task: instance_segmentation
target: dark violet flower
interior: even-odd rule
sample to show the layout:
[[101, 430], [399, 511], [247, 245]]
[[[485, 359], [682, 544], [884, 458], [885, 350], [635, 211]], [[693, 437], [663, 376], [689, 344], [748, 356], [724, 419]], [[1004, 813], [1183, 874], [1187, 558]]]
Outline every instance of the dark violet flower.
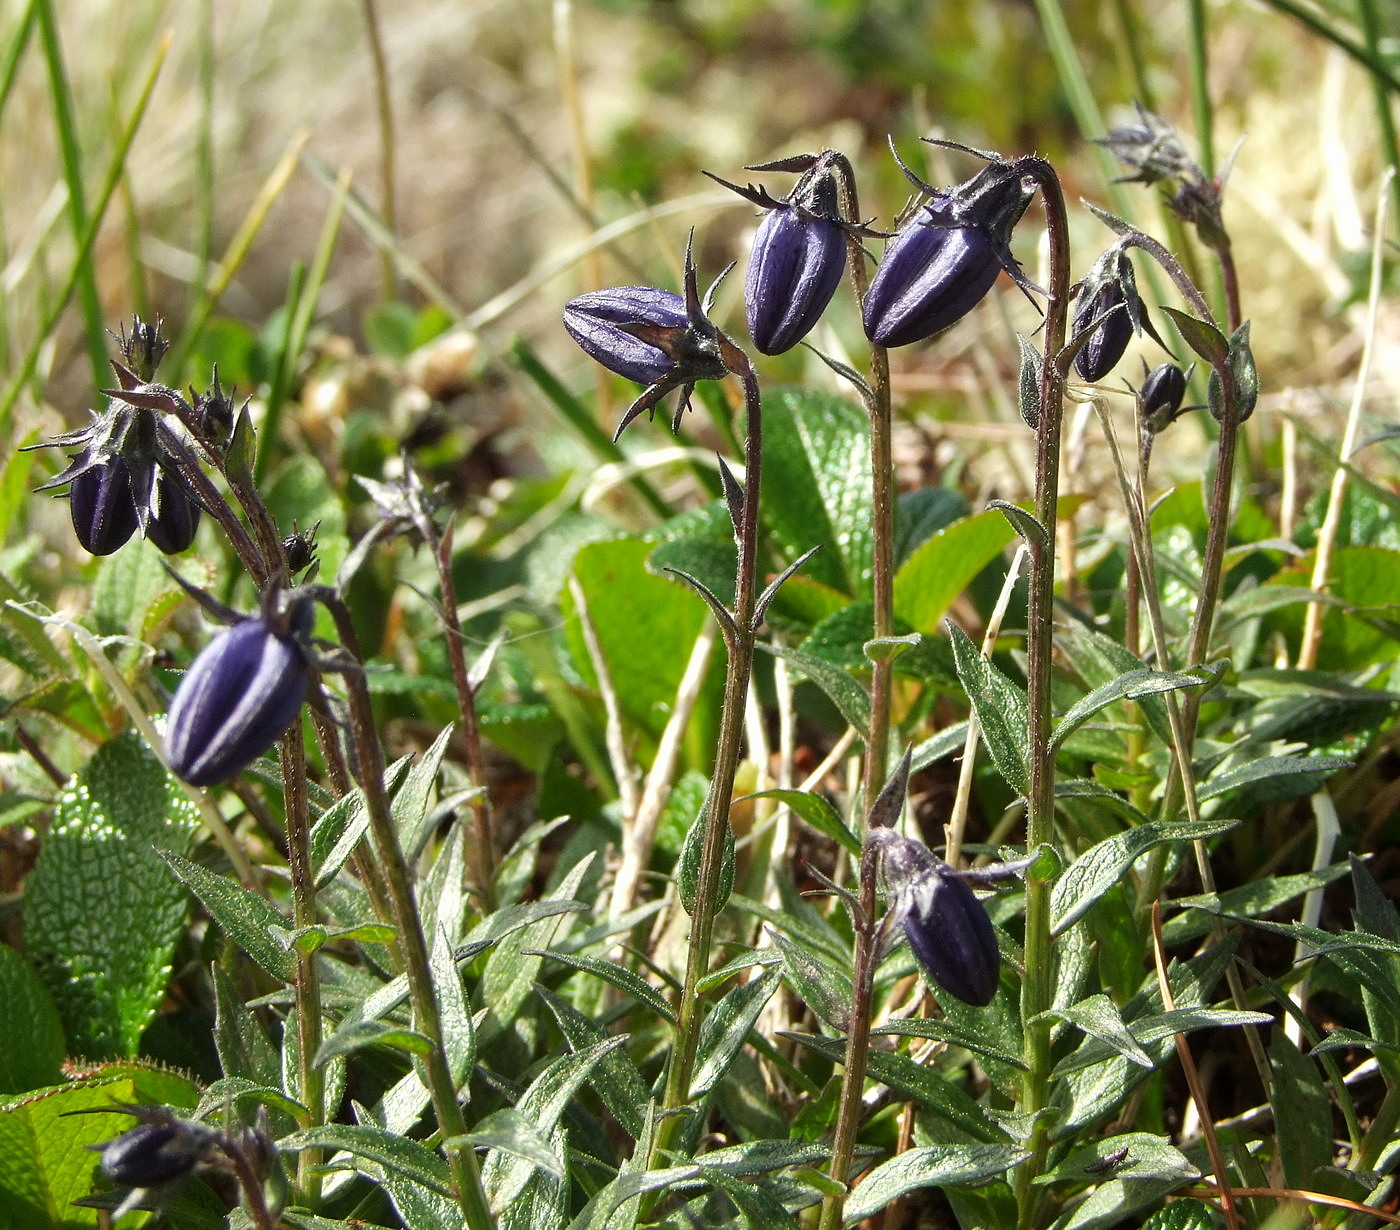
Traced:
[[132, 467], [124, 457], [118, 455], [96, 460], [72, 479], [70, 490], [70, 512], [75, 532], [81, 546], [92, 555], [105, 556], [114, 553], [132, 537], [138, 527], [138, 511], [132, 487]]
[[146, 528], [146, 537], [163, 553], [169, 555], [180, 554], [192, 545], [200, 523], [201, 509], [190, 497], [184, 482], [176, 471], [161, 470], [155, 481], [150, 514]]
[[[995, 995], [999, 980], [1001, 958], [994, 929], [984, 907], [967, 883], [967, 876], [942, 861], [919, 842], [910, 840], [872, 822], [869, 838], [879, 849], [884, 877], [892, 899], [884, 926], [885, 946], [893, 946], [901, 929], [925, 974], [938, 987], [962, 1001], [977, 1007], [987, 1006]], [[981, 877], [1010, 874], [1011, 866], [976, 873]]]
[[101, 1169], [114, 1183], [131, 1188], [147, 1188], [167, 1183], [188, 1175], [208, 1153], [211, 1137], [207, 1129], [171, 1117], [163, 1121], [142, 1123], [101, 1146]]
[[695, 264], [688, 244], [685, 265], [685, 296], [656, 288], [632, 286], [587, 293], [572, 300], [563, 311], [565, 327], [586, 352], [611, 371], [648, 386], [630, 406], [618, 425], [614, 439], [642, 412], [653, 413], [658, 403], [674, 389], [682, 390], [672, 424], [677, 430], [697, 380], [720, 380], [732, 370], [747, 370], [747, 360], [707, 317], [715, 287], [711, 287], [702, 303], [697, 287]]
[[793, 348], [815, 326], [839, 286], [845, 266], [847, 238], [839, 224], [831, 219], [804, 213], [792, 205], [784, 205], [768, 213], [757, 230], [747, 274], [745, 292], [747, 323], [756, 348], [764, 354], [775, 355]]
[[1081, 294], [1074, 316], [1073, 329], [1076, 334], [1090, 331], [1087, 339], [1075, 355], [1074, 366], [1080, 377], [1089, 382], [1098, 382], [1105, 378], [1122, 357], [1133, 334], [1122, 291], [1116, 282], [1107, 282], [1091, 297]]
[[168, 762], [173, 773], [193, 785], [208, 786], [229, 780], [268, 750], [289, 727], [305, 698], [310, 670], [301, 639], [309, 632], [312, 610], [310, 603], [302, 602], [293, 607], [289, 630], [275, 629], [268, 614], [242, 620], [209, 644], [196, 658], [182, 680], [170, 706], [166, 735]]
[[804, 154], [746, 168], [751, 170], [801, 172], [791, 194], [779, 200], [760, 187], [742, 187], [711, 175], [718, 182], [767, 212], [755, 236], [747, 273], [745, 293], [747, 324], [758, 351], [772, 356], [793, 348], [815, 326], [839, 286], [846, 262], [848, 235], [878, 235], [863, 225], [843, 218], [840, 179], [852, 174], [844, 156], [829, 149], [818, 155]]
[[942, 193], [915, 180], [933, 199], [924, 203], [889, 242], [865, 299], [862, 318], [868, 339], [886, 347], [909, 345], [955, 324], [983, 299], [1004, 269], [1024, 288], [1030, 289], [1009, 250], [1010, 235], [1034, 195], [1034, 186], [1011, 163], [995, 160], [972, 180]]
[[630, 330], [637, 325], [682, 329], [688, 324], [685, 300], [676, 293], [652, 287], [624, 286], [586, 293], [570, 301], [564, 309], [563, 320], [566, 329], [583, 350], [608, 370], [643, 385], [650, 385], [663, 379], [675, 369], [676, 359], [656, 345], [645, 341]]
[[1187, 376], [1177, 364], [1165, 363], [1155, 368], [1146, 376], [1138, 393], [1142, 420], [1147, 430], [1154, 435], [1168, 427], [1180, 413], [1187, 388]]
[[1164, 345], [1152, 324], [1137, 290], [1131, 261], [1123, 247], [1115, 244], [1100, 256], [1079, 284], [1073, 322], [1074, 342], [1080, 346], [1074, 356], [1074, 366], [1081, 378], [1092, 383], [1103, 380], [1120, 361], [1134, 333], [1145, 332], [1160, 345]]

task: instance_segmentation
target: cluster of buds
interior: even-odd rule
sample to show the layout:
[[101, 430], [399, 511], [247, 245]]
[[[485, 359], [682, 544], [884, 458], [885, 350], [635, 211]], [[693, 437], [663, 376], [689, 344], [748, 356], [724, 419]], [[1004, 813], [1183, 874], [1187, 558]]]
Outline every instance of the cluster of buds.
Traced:
[[135, 320], [129, 336], [124, 329], [119, 339], [128, 366], [113, 363], [124, 389], [112, 391], [109, 405], [87, 428], [62, 434], [34, 447], [75, 447], [66, 468], [38, 491], [67, 486], [71, 518], [79, 543], [93, 556], [111, 555], [139, 532], [167, 555], [182, 553], [192, 545], [201, 519], [201, 505], [160, 436], [155, 410], [123, 399], [122, 393], [145, 385], [166, 348], [158, 326]]

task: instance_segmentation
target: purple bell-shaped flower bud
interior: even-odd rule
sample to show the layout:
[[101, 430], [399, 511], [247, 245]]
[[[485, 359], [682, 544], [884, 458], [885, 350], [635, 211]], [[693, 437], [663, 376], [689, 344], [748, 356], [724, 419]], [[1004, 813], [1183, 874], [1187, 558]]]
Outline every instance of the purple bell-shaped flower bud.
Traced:
[[1155, 436], [1172, 423], [1181, 412], [1187, 388], [1188, 377], [1179, 366], [1173, 363], [1163, 363], [1147, 374], [1138, 393], [1142, 420], [1148, 432]]
[[1159, 344], [1165, 346], [1152, 324], [1137, 290], [1132, 264], [1123, 248], [1116, 245], [1102, 254], [1079, 285], [1073, 321], [1074, 342], [1079, 347], [1074, 356], [1074, 366], [1081, 378], [1090, 382], [1103, 381], [1121, 359], [1133, 335], [1145, 332]]
[[93, 556], [112, 555], [131, 538], [138, 526], [138, 513], [132, 489], [132, 468], [124, 457], [116, 455], [95, 462], [72, 479], [70, 490], [70, 513], [75, 533], [81, 546]]
[[153, 491], [152, 504], [145, 535], [162, 553], [169, 555], [179, 554], [191, 546], [197, 533], [201, 517], [201, 508], [189, 496], [184, 482], [177, 473], [162, 469], [156, 477]]
[[995, 996], [999, 980], [1001, 960], [996, 935], [986, 911], [962, 874], [941, 860], [920, 843], [899, 836], [888, 828], [871, 826], [869, 840], [878, 844], [885, 879], [891, 894], [891, 908], [884, 927], [888, 933], [902, 931], [923, 971], [936, 986], [965, 1003], [978, 1007], [987, 1006]]
[[1026, 290], [1032, 289], [1009, 251], [1010, 236], [1034, 194], [1035, 186], [1010, 163], [996, 158], [972, 180], [941, 193], [905, 171], [932, 199], [918, 207], [912, 218], [890, 239], [863, 304], [863, 322], [868, 339], [887, 348], [912, 344], [952, 326], [984, 299], [1003, 269]]
[[173, 1118], [163, 1121], [142, 1123], [101, 1146], [101, 1169], [114, 1183], [131, 1188], [148, 1188], [168, 1183], [187, 1175], [208, 1155], [211, 1137], [206, 1129]]
[[298, 602], [290, 611], [290, 629], [277, 629], [267, 613], [241, 621], [212, 641], [196, 658], [181, 681], [170, 706], [166, 734], [168, 763], [173, 773], [191, 784], [207, 787], [230, 779], [271, 748], [289, 727], [306, 697], [310, 670], [301, 639], [309, 632], [313, 609], [308, 602]]
[[566, 329], [583, 350], [608, 370], [643, 385], [650, 385], [665, 378], [675, 369], [676, 359], [656, 345], [643, 340], [630, 330], [641, 325], [682, 330], [688, 323], [685, 301], [674, 292], [652, 287], [624, 286], [586, 293], [570, 301], [563, 311], [563, 322]]
[[616, 430], [614, 440], [641, 412], [653, 413], [656, 406], [672, 389], [682, 390], [672, 425], [677, 430], [697, 380], [720, 380], [732, 370], [744, 370], [748, 361], [707, 316], [717, 281], [702, 300], [698, 292], [695, 267], [688, 244], [685, 265], [685, 296], [656, 288], [631, 286], [587, 293], [572, 300], [564, 309], [564, 325], [585, 352], [611, 371], [648, 386], [629, 407]]

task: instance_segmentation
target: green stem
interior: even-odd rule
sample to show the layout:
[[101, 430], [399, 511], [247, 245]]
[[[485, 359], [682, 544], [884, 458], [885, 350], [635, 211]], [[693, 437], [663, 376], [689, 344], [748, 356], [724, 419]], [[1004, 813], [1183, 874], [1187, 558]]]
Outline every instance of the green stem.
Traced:
[[1324, 21], [1295, 0], [1265, 0], [1272, 7], [1292, 17], [1314, 33], [1333, 44], [1364, 66], [1375, 78], [1393, 92], [1400, 93], [1400, 77], [1378, 52], [1354, 41]]
[[842, 1189], [824, 1198], [818, 1230], [841, 1230], [848, 1179], [863, 1108], [863, 1094], [870, 1034], [878, 932], [875, 919], [877, 847], [874, 842], [866, 842], [860, 866], [861, 915], [855, 919], [853, 999], [849, 1020], [845, 1063], [829, 1175]]
[[[316, 924], [315, 885], [311, 862], [305, 753], [300, 719], [279, 742], [283, 784], [289, 867], [293, 904], [293, 926], [296, 931]], [[323, 1071], [314, 1062], [322, 1042], [322, 1010], [316, 954], [298, 951], [295, 985], [300, 1099], [308, 1109], [310, 1125], [325, 1123], [325, 1088]], [[307, 1149], [299, 1154], [297, 1184], [300, 1202], [314, 1211], [319, 1203], [321, 1187], [320, 1151]]]
[[[363, 672], [353, 668], [344, 675], [350, 706], [356, 767], [365, 800], [379, 869], [387, 888], [408, 983], [414, 1028], [428, 1039], [431, 1048], [421, 1061], [440, 1133], [444, 1141], [466, 1135], [466, 1126], [445, 1052], [428, 951], [409, 876], [385, 791], [383, 751], [376, 732], [372, 703]], [[461, 1210], [469, 1230], [493, 1230], [495, 1223], [482, 1185], [479, 1167], [472, 1146], [445, 1146]], [[342, 646], [356, 663], [362, 661], [356, 631], [347, 605], [331, 591], [323, 597], [333, 617]]]
[[696, 887], [686, 967], [673, 1046], [663, 1097], [663, 1118], [654, 1137], [649, 1166], [661, 1165], [665, 1152], [672, 1147], [684, 1117], [674, 1113], [688, 1104], [702, 1018], [702, 1003], [697, 982], [708, 970], [719, 903], [718, 895], [734, 780], [739, 760], [756, 630], [754, 616], [757, 597], [757, 545], [761, 482], [761, 396], [756, 374], [735, 347], [731, 365], [743, 382], [747, 414], [744, 501], [739, 531], [734, 630], [727, 635], [729, 655], [715, 767], [703, 814], [702, 854]]
[[[1046, 220], [1050, 272], [1036, 439], [1035, 514], [1044, 536], [1029, 542], [1030, 567], [1028, 632], [1029, 780], [1027, 795], [1027, 851], [1054, 843], [1054, 752], [1052, 744], [1051, 675], [1053, 640], [1055, 547], [1065, 364], [1061, 357], [1065, 341], [1070, 281], [1069, 233], [1064, 197], [1054, 169], [1041, 158], [1024, 157], [1012, 164], [1040, 185]], [[1034, 1117], [1029, 1145], [1031, 1155], [1017, 1170], [1015, 1185], [1021, 1230], [1030, 1227], [1040, 1192], [1032, 1183], [1043, 1168], [1049, 1144], [1048, 1127], [1041, 1114], [1048, 1102], [1050, 1067], [1049, 1022], [1042, 1016], [1052, 1005], [1053, 965], [1050, 931], [1050, 882], [1030, 875], [1026, 882], [1025, 969], [1021, 1000], [1026, 1067], [1018, 1110]]]

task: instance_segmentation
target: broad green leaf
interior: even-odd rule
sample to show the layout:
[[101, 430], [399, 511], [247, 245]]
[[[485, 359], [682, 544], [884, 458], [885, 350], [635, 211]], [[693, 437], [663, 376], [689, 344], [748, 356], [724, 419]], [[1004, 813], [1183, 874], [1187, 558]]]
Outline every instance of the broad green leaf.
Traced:
[[1204, 894], [1180, 898], [1173, 903], [1181, 911], [1163, 925], [1163, 941], [1169, 947], [1206, 933], [1210, 928], [1209, 915], [1216, 914], [1239, 918], [1249, 918], [1264, 914], [1312, 890], [1331, 883], [1347, 874], [1348, 864], [1338, 863], [1330, 867], [1291, 875], [1267, 878], [1216, 894]]
[[11, 1095], [56, 1084], [60, 1079], [60, 1066], [66, 1053], [63, 1027], [54, 1001], [38, 976], [18, 951], [0, 942], [0, 1095]]
[[335, 1123], [320, 1125], [294, 1132], [277, 1141], [278, 1149], [285, 1153], [295, 1153], [311, 1148], [349, 1152], [352, 1156], [365, 1158], [398, 1173], [431, 1190], [447, 1196], [452, 1196], [451, 1176], [447, 1161], [418, 1141], [372, 1125]]
[[557, 1177], [564, 1177], [563, 1161], [548, 1139], [533, 1122], [514, 1108], [504, 1108], [487, 1116], [467, 1136], [450, 1138], [446, 1143], [450, 1149], [467, 1143], [472, 1146], [497, 1149], [515, 1156]]
[[998, 771], [1012, 788], [1024, 794], [1029, 784], [1028, 748], [1029, 740], [1028, 704], [1025, 691], [1007, 677], [986, 658], [961, 628], [950, 622], [948, 626], [959, 677], [981, 725], [983, 741]]
[[181, 592], [162, 566], [163, 556], [152, 544], [138, 535], [121, 550], [104, 558], [92, 590], [92, 619], [98, 635], [140, 638], [146, 633], [148, 611], [163, 593], [177, 594]]
[[5, 1230], [74, 1230], [98, 1225], [98, 1211], [72, 1205], [73, 1200], [88, 1196], [95, 1186], [99, 1157], [87, 1147], [105, 1142], [136, 1125], [131, 1116], [119, 1112], [91, 1113], [139, 1100], [130, 1079], [102, 1079], [38, 1090], [0, 1105], [0, 1226]]
[[[608, 1050], [595, 1069], [590, 1083], [608, 1108], [634, 1140], [640, 1140], [644, 1130], [645, 1110], [651, 1099], [650, 1091], [624, 1049]], [[578, 1052], [607, 1041], [611, 1036], [598, 1024], [554, 992], [537, 984], [535, 990], [554, 1016], [571, 1050]]]
[[1066, 711], [1056, 724], [1051, 737], [1052, 747], [1058, 747], [1076, 729], [1097, 713], [1120, 700], [1136, 700], [1140, 697], [1200, 686], [1214, 682], [1214, 675], [1209, 672], [1166, 672], [1148, 669], [1140, 669], [1127, 672], [1116, 679], [1096, 688]]
[[1133, 1062], [1147, 1068], [1153, 1067], [1153, 1060], [1142, 1048], [1126, 1026], [1117, 1007], [1105, 994], [1095, 994], [1070, 1007], [1049, 1010], [1045, 1016], [1064, 1020], [1076, 1026], [1089, 1036], [1101, 1040]]
[[231, 1105], [265, 1106], [284, 1112], [295, 1124], [309, 1125], [310, 1112], [304, 1105], [287, 1095], [280, 1086], [280, 1071], [277, 1085], [261, 1085], [239, 1078], [227, 1078], [214, 1082], [204, 1092], [198, 1103], [198, 1113], [204, 1116]]
[[[1270, 1025], [1274, 1019], [1263, 1012], [1197, 1006], [1141, 1016], [1131, 1022], [1128, 1028], [1135, 1041], [1145, 1048], [1171, 1038], [1178, 1033], [1184, 1034], [1203, 1029]], [[1118, 1047], [1095, 1041], [1068, 1055], [1057, 1064], [1053, 1074], [1058, 1078], [1078, 1071], [1122, 1051]]]
[[409, 770], [402, 784], [392, 799], [392, 816], [402, 849], [410, 860], [414, 859], [428, 836], [425, 826], [428, 816], [428, 804], [453, 728], [449, 726], [444, 728], [432, 745]]
[[317, 888], [323, 888], [338, 874], [368, 829], [369, 815], [364, 803], [363, 793], [356, 789], [338, 800], [319, 817], [313, 825], [310, 837], [311, 864], [315, 872]]
[[894, 583], [894, 613], [917, 631], [930, 634], [938, 632], [940, 623], [956, 600], [979, 573], [996, 559], [1015, 538], [1016, 532], [999, 511], [988, 510], [954, 522], [934, 534], [915, 550], [896, 572]]
[[1139, 1178], [1128, 1179], [1112, 1178], [1096, 1187], [1088, 1196], [1053, 1223], [1052, 1230], [1102, 1230], [1124, 1224], [1126, 1218], [1144, 1208], [1159, 1205], [1165, 1196], [1183, 1185], [1183, 1177]]
[[1287, 792], [1280, 797], [1286, 798], [1309, 792], [1325, 777], [1350, 766], [1350, 761], [1334, 756], [1290, 756], [1263, 757], [1214, 774], [1203, 782], [1198, 789], [1198, 797], [1201, 802], [1225, 795], [1242, 787], [1265, 783], [1278, 786]]
[[870, 717], [870, 698], [860, 683], [844, 669], [813, 655], [782, 647], [761, 643], [758, 647], [786, 661], [825, 693], [836, 706], [845, 720], [859, 732], [864, 732], [868, 729]]
[[[656, 544], [635, 539], [617, 539], [585, 545], [574, 557], [573, 574], [583, 592], [609, 674], [625, 717], [656, 740], [666, 725], [697, 635], [712, 617], [703, 600], [686, 586], [648, 572], [647, 561]], [[570, 653], [578, 670], [590, 686], [596, 686], [595, 673], [574, 608], [573, 597], [566, 586], [561, 599]], [[716, 723], [722, 687], [722, 670], [711, 670], [699, 703], [697, 728], [703, 735]]]
[[652, 574], [665, 577], [675, 583], [685, 584], [666, 570], [678, 571], [698, 580], [724, 605], [732, 610], [734, 604], [737, 561], [737, 547], [732, 537], [681, 537], [662, 542], [647, 556], [647, 568]]
[[1333, 1163], [1332, 1109], [1327, 1089], [1313, 1060], [1301, 1052], [1282, 1029], [1275, 1029], [1268, 1049], [1272, 1079], [1269, 1097], [1273, 1109], [1278, 1158], [1288, 1187], [1307, 1190], [1316, 1189], [1316, 1172]]
[[1216, 1220], [1211, 1207], [1196, 1199], [1177, 1199], [1142, 1222], [1141, 1230], [1215, 1230]]
[[215, 992], [216, 1015], [214, 1037], [222, 1069], [226, 1077], [245, 1080], [259, 1086], [275, 1086], [280, 1076], [278, 1054], [253, 1013], [246, 1008], [232, 980], [219, 965], [215, 964], [212, 969]]
[[286, 928], [287, 918], [263, 898], [243, 888], [228, 877], [217, 874], [171, 851], [161, 850], [160, 855], [174, 872], [199, 899], [214, 919], [236, 944], [261, 967], [278, 980], [288, 982], [295, 977], [296, 959], [273, 939], [270, 927]]
[[445, 1058], [455, 1086], [460, 1089], [469, 1078], [476, 1060], [476, 1036], [472, 1013], [446, 930], [438, 925], [429, 957]]
[[[1393, 661], [1397, 654], [1396, 606], [1400, 603], [1400, 551], [1381, 546], [1359, 544], [1336, 547], [1329, 560], [1328, 590], [1336, 604], [1323, 609], [1317, 666], [1323, 672], [1357, 670], [1375, 663]], [[1272, 612], [1265, 621], [1265, 626], [1295, 640], [1301, 631], [1306, 609], [1300, 603]], [[1266, 587], [1296, 588], [1309, 586], [1314, 562], [1310, 557], [1273, 576]]]
[[1204, 839], [1224, 833], [1235, 826], [1235, 821], [1210, 822], [1154, 822], [1116, 835], [1096, 844], [1074, 861], [1056, 882], [1052, 892], [1052, 934], [1059, 934], [1084, 914], [1107, 889], [1117, 882], [1139, 857], [1155, 846], [1166, 842]]
[[1173, 1178], [1179, 1182], [1199, 1177], [1200, 1171], [1183, 1153], [1164, 1137], [1142, 1132], [1132, 1132], [1096, 1140], [1074, 1151], [1052, 1169], [1035, 1180], [1037, 1185], [1071, 1182], [1101, 1182], [1108, 1178], [1121, 1179], [1150, 1179]]
[[[539, 1132], [550, 1138], [572, 1099], [608, 1054], [625, 1043], [623, 1037], [612, 1037], [576, 1053], [566, 1055], [550, 1063], [534, 1080], [516, 1104], [515, 1111], [534, 1125]], [[536, 1167], [534, 1162], [498, 1147], [490, 1151], [482, 1168], [482, 1181], [493, 1207], [499, 1212], [520, 1196]]]
[[851, 979], [838, 969], [832, 967], [778, 931], [770, 930], [769, 934], [783, 957], [786, 981], [799, 997], [821, 1020], [836, 1030], [845, 1030], [849, 1024], [849, 1013], [854, 994]]
[[734, 987], [711, 1009], [701, 1026], [689, 1098], [693, 1101], [704, 1096], [723, 1078], [739, 1049], [743, 1046], [761, 1011], [777, 987], [781, 977], [780, 971], [773, 967], [751, 981]]
[[844, 1210], [844, 1224], [853, 1224], [874, 1216], [907, 1192], [926, 1187], [969, 1185], [1006, 1172], [1029, 1155], [1016, 1145], [972, 1144], [909, 1149], [870, 1171], [847, 1199]]
[[343, 1025], [322, 1043], [313, 1060], [314, 1067], [323, 1067], [334, 1059], [341, 1057], [361, 1048], [378, 1045], [400, 1050], [422, 1057], [432, 1052], [432, 1043], [427, 1037], [406, 1027], [381, 1020], [357, 1020]]
[[64, 1021], [70, 1052], [93, 1057], [137, 1054], [141, 1036], [164, 996], [174, 947], [185, 931], [186, 896], [170, 878], [153, 846], [187, 849], [198, 823], [194, 805], [141, 739], [128, 734], [106, 743], [59, 797], [51, 827], [25, 890], [26, 941]]
[[911, 772], [917, 772], [931, 764], [965, 748], [968, 722], [960, 721], [939, 732], [913, 749], [911, 761]]
[[[983, 1108], [962, 1089], [931, 1068], [925, 1066], [900, 1053], [871, 1049], [867, 1056], [867, 1071], [870, 1078], [888, 1085], [916, 1101], [926, 1110], [942, 1119], [965, 1138], [965, 1143], [1006, 1143], [1008, 1134], [989, 1118]], [[837, 1063], [844, 1063], [847, 1048], [845, 1040], [793, 1033], [783, 1035]]]
[[742, 1177], [769, 1173], [792, 1166], [813, 1166], [822, 1164], [830, 1157], [831, 1149], [829, 1145], [819, 1142], [785, 1139], [764, 1139], [728, 1146], [697, 1155], [694, 1160], [710, 1171], [721, 1171], [736, 1177]]
[[782, 556], [789, 562], [817, 544], [823, 548], [805, 567], [809, 578], [854, 597], [868, 591], [871, 567], [871, 481], [868, 416], [858, 407], [832, 395], [784, 389], [775, 396], [766, 397], [763, 409], [763, 459], [761, 507], [762, 522]]
[[735, 802], [746, 799], [769, 798], [777, 799], [784, 804], [805, 823], [819, 833], [837, 842], [855, 857], [859, 857], [861, 850], [860, 840], [850, 830], [832, 804], [822, 795], [815, 792], [790, 789], [772, 789], [745, 796]]
[[[549, 949], [560, 924], [562, 915], [553, 915], [509, 933], [491, 950], [480, 984], [481, 998], [488, 1011], [478, 1035], [478, 1045], [486, 1045], [511, 1027], [519, 1010], [531, 993], [544, 958], [527, 954]], [[559, 903], [572, 902], [593, 857], [590, 853], [572, 869], [549, 899]]]
[[629, 997], [651, 1008], [654, 1013], [674, 1024], [676, 1019], [674, 1011], [658, 990], [630, 970], [612, 962], [593, 957], [549, 951], [529, 954], [543, 957], [592, 974], [615, 987]]
[[899, 1021], [892, 1021], [871, 1030], [873, 1036], [890, 1035], [915, 1037], [939, 1040], [994, 1059], [1013, 1068], [1025, 1070], [1025, 1065], [1021, 1057], [978, 1032], [958, 1025], [949, 1020], [910, 1019]]
[[896, 498], [894, 516], [895, 529], [894, 544], [894, 557], [896, 569], [906, 561], [912, 553], [933, 535], [968, 514], [968, 503], [961, 493], [950, 487], [921, 487], [911, 491], [903, 492]]

